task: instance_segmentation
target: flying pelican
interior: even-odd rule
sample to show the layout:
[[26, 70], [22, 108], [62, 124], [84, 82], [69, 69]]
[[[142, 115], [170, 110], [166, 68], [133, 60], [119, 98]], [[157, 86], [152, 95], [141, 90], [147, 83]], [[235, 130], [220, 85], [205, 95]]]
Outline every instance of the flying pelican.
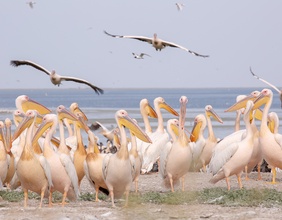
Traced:
[[31, 9], [33, 9], [35, 3], [36, 5], [36, 2], [34, 1], [29, 1], [25, 3], [28, 4]]
[[108, 140], [113, 141], [114, 137], [114, 131], [116, 128], [110, 130], [107, 128], [101, 123], [97, 121], [96, 121], [90, 125], [89, 128], [94, 131], [96, 130], [100, 130], [98, 131]]
[[143, 56], [145, 55], [150, 57], [151, 56], [145, 53], [135, 54], [137, 53], [132, 52], [133, 57], [137, 59], [144, 59]]
[[185, 5], [182, 3], [175, 3], [177, 7], [178, 12], [179, 11], [183, 11], [181, 10], [183, 9]]
[[121, 145], [119, 149], [116, 154], [107, 154], [103, 161], [103, 175], [107, 186], [109, 190], [113, 207], [115, 207], [114, 200], [116, 198], [120, 198], [125, 193], [126, 198], [125, 202], [125, 206], [129, 205], [128, 204], [128, 197], [131, 186], [134, 176], [134, 170], [135, 168], [134, 163], [134, 159], [130, 155], [128, 151], [127, 140], [125, 128], [126, 126], [130, 130], [140, 139], [146, 142], [152, 142], [148, 136], [132, 119], [125, 110], [120, 110], [115, 113], [115, 118], [120, 131], [120, 137]]
[[282, 107], [282, 90], [280, 90], [275, 86], [267, 81], [259, 77], [252, 71], [251, 67], [250, 66], [250, 71], [255, 78], [263, 82], [269, 86], [271, 87], [278, 92], [281, 103], [281, 109]]
[[16, 172], [19, 179], [21, 183], [22, 188], [24, 192], [24, 207], [27, 207], [28, 194], [28, 190], [38, 193], [41, 197], [39, 206], [41, 209], [44, 196], [48, 196], [51, 187], [53, 186], [51, 172], [49, 164], [43, 155], [39, 155], [34, 152], [32, 145], [32, 140], [34, 127], [36, 120], [36, 118], [40, 116], [35, 110], [29, 110], [26, 112], [26, 116], [19, 125], [13, 135], [12, 140], [15, 140], [22, 132], [24, 130], [28, 127], [24, 148], [19, 160], [16, 165]]
[[104, 194], [109, 195], [109, 191], [107, 186], [104, 180], [102, 169], [103, 160], [106, 154], [100, 153], [100, 152], [97, 145], [97, 138], [90, 129], [88, 132], [88, 137], [89, 143], [87, 149], [88, 147], [88, 152], [86, 158], [84, 162], [84, 169], [85, 175], [88, 180], [90, 184], [95, 190], [96, 197], [95, 201], [97, 202], [99, 201], [98, 197], [99, 191], [103, 192]]
[[146, 37], [142, 36], [126, 36], [109, 34], [108, 32], [104, 31], [104, 33], [112, 37], [119, 38], [123, 38], [134, 39], [146, 42], [153, 45], [154, 48], [158, 51], [158, 50], [160, 51], [166, 47], [168, 46], [182, 49], [196, 56], [204, 57], [209, 57], [209, 55], [202, 55], [188, 49], [184, 47], [174, 43], [166, 41], [163, 40], [158, 38], [156, 33], [155, 33], [153, 38]]
[[79, 83], [85, 84], [89, 86], [99, 95], [99, 94], [103, 94], [103, 89], [100, 88], [95, 86], [89, 82], [83, 79], [78, 78], [74, 77], [66, 76], [62, 76], [56, 73], [55, 70], [49, 71], [43, 67], [31, 61], [25, 60], [11, 60], [10, 64], [16, 67], [22, 65], [28, 65], [33, 67], [41, 71], [42, 71], [48, 75], [49, 75], [51, 82], [55, 85], [61, 86], [60, 85], [62, 81], [73, 81]]
[[152, 139], [152, 143], [142, 143], [141, 149], [142, 157], [143, 155], [142, 174], [147, 173], [151, 171], [153, 167], [153, 164], [159, 159], [161, 151], [165, 145], [169, 140], [169, 134], [165, 131], [164, 127], [163, 118], [161, 111], [161, 109], [164, 109], [170, 113], [176, 116], [180, 116], [179, 115], [169, 104], [165, 102], [164, 98], [160, 97], [158, 97], [154, 99], [154, 106], [157, 116], [158, 122], [158, 126], [155, 132], [148, 136]]
[[[35, 143], [42, 134], [46, 132], [44, 143], [43, 151], [43, 155], [46, 159], [50, 165], [53, 185], [51, 188], [49, 198], [49, 206], [53, 205], [52, 204], [52, 193], [57, 190], [63, 194], [62, 202], [62, 206], [66, 205], [65, 200], [67, 198], [72, 201], [76, 201], [79, 195], [78, 184], [78, 180], [76, 172], [74, 165], [71, 160], [71, 159], [68, 155], [61, 153], [55, 152], [51, 144], [51, 139], [55, 132], [59, 121], [57, 114], [48, 114], [43, 117], [43, 120], [33, 138], [32, 142]], [[75, 116], [65, 109], [64, 106], [59, 106], [57, 109], [58, 114], [62, 117], [66, 117], [72, 120], [76, 120]], [[63, 141], [62, 137], [59, 138]]]
[[[248, 163], [251, 157], [253, 149], [253, 131], [250, 122], [253, 117], [253, 108], [254, 104], [250, 99], [247, 103], [244, 113], [244, 120], [246, 128], [246, 135], [242, 141], [236, 142], [232, 144], [227, 148], [215, 156], [217, 160], [212, 160], [218, 165], [214, 166], [210, 166], [213, 177], [208, 181], [214, 184], [223, 179], [235, 175], [237, 176], [239, 186], [240, 190], [242, 188], [241, 175], [245, 167]], [[227, 189], [230, 190], [230, 185], [227, 180]], [[212, 169], [216, 167], [220, 169]]]
[[282, 136], [276, 133], [272, 133], [267, 124], [268, 120], [268, 116], [269, 110], [271, 106], [273, 98], [273, 92], [269, 89], [263, 89], [260, 94], [254, 102], [255, 104], [254, 108], [258, 108], [260, 106], [264, 105], [263, 113], [259, 131], [259, 141], [263, 156], [265, 160], [270, 166], [274, 172], [272, 172], [273, 178], [271, 179], [275, 180], [276, 178], [276, 172], [275, 167], [282, 169], [282, 153], [281, 149], [282, 145]]
[[166, 187], [170, 187], [172, 192], [174, 192], [174, 187], [181, 177], [182, 181], [182, 191], [184, 191], [184, 178], [186, 174], [189, 170], [191, 165], [192, 159], [192, 152], [190, 144], [190, 141], [185, 133], [185, 128], [184, 128], [186, 113], [186, 107], [188, 100], [186, 96], [181, 96], [179, 102], [180, 100], [179, 129], [179, 135], [177, 139], [172, 143], [171, 148], [168, 147], [163, 150], [165, 151], [161, 154], [162, 156], [160, 159], [160, 172]]

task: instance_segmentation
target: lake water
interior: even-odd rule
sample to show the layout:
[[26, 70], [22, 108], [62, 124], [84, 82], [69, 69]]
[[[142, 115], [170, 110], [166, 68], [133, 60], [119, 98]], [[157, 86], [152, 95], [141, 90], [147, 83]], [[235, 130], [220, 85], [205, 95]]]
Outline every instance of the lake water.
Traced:
[[[235, 112], [228, 113], [224, 112], [228, 107], [235, 103], [237, 95], [248, 94], [255, 90], [261, 91], [264, 88], [219, 88], [205, 89], [201, 88], [197, 89], [112, 89], [105, 89], [104, 95], [98, 95], [90, 89], [65, 89], [57, 88], [55, 89], [10, 89], [0, 90], [1, 97], [0, 100], [0, 120], [4, 121], [7, 117], [12, 119], [12, 114], [15, 109], [15, 99], [20, 95], [25, 95], [51, 109], [55, 113], [56, 106], [63, 105], [68, 107], [74, 102], [78, 103], [80, 108], [87, 116], [89, 120], [89, 124], [94, 121], [98, 121], [103, 124], [109, 129], [115, 126], [114, 116], [116, 111], [121, 109], [125, 109], [131, 117], [137, 120], [141, 127], [143, 127], [143, 121], [140, 114], [139, 105], [141, 99], [147, 98], [152, 106], [155, 98], [160, 96], [164, 98], [166, 102], [179, 112], [179, 98], [183, 95], [187, 96], [188, 100], [186, 118], [186, 126], [188, 130], [192, 129], [194, 117], [199, 114], [204, 114], [204, 109], [207, 104], [212, 105], [214, 109], [223, 121], [223, 125], [212, 119], [213, 128], [216, 136], [222, 138], [234, 131]], [[271, 111], [275, 111], [281, 120], [282, 109], [280, 107], [280, 101], [277, 92], [273, 90], [274, 96]], [[168, 119], [176, 117], [162, 110], [165, 124]], [[149, 119], [153, 130], [157, 124], [157, 119]], [[106, 141], [98, 133], [101, 142]], [[87, 140], [85, 135], [85, 142]], [[242, 127], [244, 126], [242, 121]]]

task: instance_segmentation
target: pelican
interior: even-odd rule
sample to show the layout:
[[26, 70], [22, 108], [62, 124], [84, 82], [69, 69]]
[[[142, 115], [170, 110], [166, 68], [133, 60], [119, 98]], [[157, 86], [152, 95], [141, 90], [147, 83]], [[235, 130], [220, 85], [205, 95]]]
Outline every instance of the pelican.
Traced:
[[89, 182], [92, 187], [94, 187], [96, 196], [95, 197], [95, 201], [97, 202], [99, 201], [98, 196], [99, 191], [103, 192], [104, 194], [109, 195], [109, 191], [107, 186], [104, 180], [103, 175], [102, 168], [103, 160], [106, 154], [100, 153], [100, 152], [97, 145], [97, 137], [93, 134], [91, 130], [89, 130], [88, 133], [89, 144], [88, 145], [88, 152], [83, 164], [84, 168], [85, 175]]
[[150, 136], [152, 143], [143, 143], [141, 147], [141, 152], [143, 157], [142, 172], [143, 174], [146, 173], [150, 172], [153, 167], [153, 164], [159, 159], [161, 151], [165, 145], [169, 140], [169, 136], [167, 132], [165, 131], [163, 121], [163, 117], [160, 109], [164, 109], [170, 113], [176, 116], [180, 116], [179, 115], [170, 105], [165, 102], [164, 98], [160, 97], [158, 97], [154, 99], [154, 105], [157, 116], [158, 122], [158, 126], [155, 132], [153, 132]]
[[174, 185], [178, 182], [181, 177], [182, 180], [182, 191], [184, 191], [184, 178], [186, 174], [189, 170], [192, 162], [192, 152], [190, 144], [189, 145], [190, 141], [185, 133], [185, 129], [184, 127], [185, 123], [186, 111], [186, 107], [188, 100], [186, 96], [181, 96], [179, 102], [180, 100], [179, 131], [179, 135], [177, 139], [172, 144], [170, 148], [169, 147], [165, 148], [160, 159], [160, 172], [166, 187], [170, 187], [172, 192], [174, 192]]
[[114, 131], [116, 128], [110, 130], [107, 128], [101, 123], [97, 121], [93, 122], [89, 128], [94, 131], [96, 130], [100, 130], [98, 131], [108, 140], [113, 141], [114, 137]]
[[16, 67], [22, 65], [28, 65], [33, 67], [49, 75], [51, 82], [55, 85], [61, 86], [60, 85], [62, 81], [73, 81], [79, 83], [85, 84], [89, 86], [99, 95], [99, 94], [103, 94], [103, 89], [100, 88], [83, 79], [78, 78], [74, 77], [66, 76], [62, 76], [56, 73], [55, 70], [49, 71], [43, 67], [31, 61], [25, 60], [11, 60], [10, 64]]
[[103, 161], [103, 175], [107, 186], [109, 190], [113, 207], [115, 207], [114, 200], [116, 198], [120, 198], [125, 193], [126, 200], [125, 201], [125, 206], [129, 205], [128, 204], [128, 197], [131, 186], [134, 176], [134, 170], [135, 168], [134, 163], [134, 159], [130, 155], [128, 151], [127, 140], [125, 128], [126, 126], [130, 130], [140, 139], [146, 142], [152, 142], [148, 136], [139, 126], [139, 125], [134, 122], [125, 110], [120, 110], [115, 113], [115, 118], [120, 131], [120, 138], [121, 144], [120, 148], [117, 153], [112, 155], [108, 154], [105, 157]]
[[149, 56], [149, 57], [151, 56], [145, 53], [135, 54], [137, 53], [132, 52], [133, 57], [136, 59], [144, 59], [144, 55]]
[[153, 38], [146, 37], [142, 36], [126, 36], [109, 34], [108, 32], [104, 31], [104, 33], [112, 37], [119, 38], [123, 38], [134, 39], [146, 42], [153, 45], [154, 48], [158, 51], [158, 50], [160, 51], [166, 47], [172, 47], [179, 48], [188, 52], [196, 56], [204, 57], [209, 57], [209, 55], [202, 55], [188, 49], [184, 47], [174, 43], [166, 41], [163, 40], [158, 38], [156, 33], [155, 33]]
[[267, 81], [259, 77], [252, 71], [251, 67], [250, 66], [250, 71], [255, 78], [263, 82], [269, 86], [271, 87], [278, 92], [281, 103], [281, 109], [282, 107], [282, 90], [280, 90], [275, 86]]
[[29, 1], [25, 3], [28, 4], [31, 9], [33, 9], [35, 3], [36, 5], [36, 2], [34, 1]]
[[33, 100], [29, 97], [26, 95], [21, 95], [17, 97], [15, 101], [16, 108], [20, 111], [23, 111], [25, 114], [27, 110], [37, 110], [38, 113], [42, 115], [46, 114], [51, 113], [51, 110], [39, 103]]
[[175, 3], [178, 11], [182, 11], [185, 5], [182, 3]]
[[13, 135], [12, 140], [15, 140], [21, 133], [24, 130], [28, 127], [28, 130], [26, 135], [26, 139], [23, 151], [18, 162], [16, 166], [16, 172], [19, 179], [21, 183], [22, 188], [24, 192], [24, 207], [27, 207], [28, 193], [28, 189], [41, 195], [41, 198], [39, 206], [41, 209], [44, 196], [49, 195], [50, 188], [53, 186], [51, 172], [49, 164], [43, 155], [39, 155], [34, 152], [32, 145], [32, 140], [34, 125], [36, 121], [36, 118], [40, 116], [35, 110], [28, 110], [25, 117], [17, 128]]
[[[227, 178], [233, 175], [237, 176], [239, 186], [240, 190], [242, 187], [241, 176], [242, 172], [249, 161], [252, 155], [254, 143], [253, 139], [253, 130], [250, 123], [253, 117], [253, 108], [254, 104], [252, 100], [248, 100], [246, 106], [244, 113], [244, 121], [246, 128], [246, 135], [242, 141], [236, 142], [231, 145], [220, 153], [221, 154], [216, 155], [216, 160], [213, 161], [217, 163], [217, 166], [211, 166], [211, 168], [215, 168], [216, 167], [220, 169], [212, 169], [211, 170], [213, 177], [208, 181], [214, 184], [223, 179], [223, 178]], [[230, 185], [227, 180], [227, 189], [230, 190]]]
[[[282, 153], [281, 149], [282, 145], [282, 140], [281, 135], [273, 133], [272, 133], [267, 124], [268, 120], [268, 116], [269, 110], [271, 106], [273, 98], [273, 92], [269, 89], [263, 89], [260, 94], [254, 102], [255, 104], [254, 108], [258, 108], [260, 106], [264, 105], [263, 113], [259, 131], [259, 141], [262, 152], [263, 157], [268, 164], [269, 164], [272, 169], [272, 173], [273, 177], [272, 180], [276, 180], [276, 172], [275, 167], [282, 169]], [[275, 181], [271, 182], [275, 184]]]
[[[62, 206], [66, 205], [65, 200], [67, 198], [72, 201], [76, 201], [79, 195], [78, 184], [78, 180], [75, 168], [69, 156], [63, 153], [56, 153], [51, 145], [51, 139], [56, 130], [58, 123], [58, 116], [55, 114], [48, 114], [43, 117], [42, 122], [34, 136], [32, 142], [35, 143], [42, 134], [48, 129], [46, 133], [45, 138], [43, 150], [43, 155], [46, 159], [50, 165], [53, 186], [50, 191], [49, 198], [49, 206], [53, 205], [52, 204], [52, 193], [57, 190], [63, 194], [62, 202]], [[66, 117], [72, 120], [76, 120], [75, 116], [65, 109], [64, 106], [59, 106], [57, 109], [58, 114], [64, 115], [60, 117]], [[60, 137], [62, 142], [63, 137]]]
[[[200, 153], [199, 159], [195, 164], [195, 170], [197, 171], [201, 169], [201, 167], [205, 173], [206, 171], [206, 167], [209, 163], [211, 159], [213, 150], [215, 145], [217, 144], [218, 140], [215, 135], [212, 126], [211, 121], [211, 117], [212, 117], [217, 121], [220, 123], [223, 123], [222, 119], [220, 118], [211, 105], [206, 105], [205, 107], [205, 111], [206, 121], [208, 129], [208, 136], [205, 140], [201, 140], [196, 142], [196, 145], [198, 145], [202, 142], [203, 146], [204, 147], [196, 146], [196, 149], [201, 149], [202, 147], [202, 151]], [[202, 133], [205, 126], [205, 119], [200, 116], [201, 117], [195, 118], [195, 124], [193, 130], [197, 132], [197, 128], [200, 129], [200, 133], [202, 130]], [[194, 137], [192, 136], [196, 136], [192, 130], [191, 141]], [[202, 139], [204, 134], [200, 134]]]
[[12, 145], [11, 136], [11, 131], [12, 121], [8, 118], [5, 119], [6, 135], [6, 148], [9, 165], [8, 166], [8, 170], [7, 175], [4, 181], [4, 185], [5, 183], [9, 189], [10, 187], [10, 183], [15, 173], [15, 158], [11, 150]]
[[9, 163], [6, 148], [6, 140], [4, 132], [5, 125], [4, 125], [3, 121], [0, 121], [0, 187], [1, 191], [5, 182], [6, 176], [7, 176]]
[[[142, 156], [139, 151], [138, 153], [137, 146], [137, 139], [133, 131], [130, 130], [131, 142], [131, 148], [129, 152], [129, 153], [134, 159], [135, 168], [135, 172], [133, 176], [133, 181], [135, 184], [135, 191], [137, 194], [138, 190], [138, 182], [141, 171], [143, 160]], [[137, 124], [137, 121], [134, 119], [133, 119], [136, 124]]]

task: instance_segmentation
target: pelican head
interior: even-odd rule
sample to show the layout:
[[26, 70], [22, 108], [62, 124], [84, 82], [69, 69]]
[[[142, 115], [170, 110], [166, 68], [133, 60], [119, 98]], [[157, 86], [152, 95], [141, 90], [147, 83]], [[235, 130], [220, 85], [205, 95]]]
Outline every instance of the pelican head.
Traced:
[[269, 89], [263, 89], [260, 94], [254, 101], [254, 105], [253, 109], [256, 109], [261, 106], [265, 104], [271, 99], [272, 99], [273, 95], [273, 92]]
[[207, 118], [208, 117], [212, 116], [214, 119], [220, 123], [223, 123], [222, 119], [220, 118], [214, 110], [212, 106], [210, 105], [206, 105], [205, 109], [206, 113]]
[[47, 114], [51, 112], [51, 110], [50, 110], [46, 107], [29, 98], [27, 95], [20, 95], [22, 96], [18, 96], [15, 101], [15, 104], [18, 109], [22, 109], [26, 114], [27, 110], [34, 109], [32, 110], [37, 110], [39, 114]]
[[155, 97], [154, 104], [156, 107], [157, 105], [161, 108], [165, 109], [166, 110], [172, 114], [176, 116], [180, 116], [179, 115], [170, 105], [166, 103], [164, 99], [161, 97], [157, 97], [156, 99]]

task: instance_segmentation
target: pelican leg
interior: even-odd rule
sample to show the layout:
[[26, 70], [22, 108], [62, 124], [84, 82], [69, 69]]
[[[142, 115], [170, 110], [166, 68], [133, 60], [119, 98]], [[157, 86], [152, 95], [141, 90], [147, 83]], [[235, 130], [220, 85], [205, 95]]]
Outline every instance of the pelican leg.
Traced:
[[99, 191], [99, 187], [96, 183], [95, 192], [96, 190], [96, 196], [95, 201], [98, 202], [99, 201], [98, 196]]
[[226, 179], [227, 189], [229, 192], [230, 188], [230, 182], [228, 177], [224, 178]]
[[61, 202], [62, 206], [63, 207], [64, 207], [66, 203], [65, 201], [67, 196], [67, 191], [64, 191], [63, 197], [62, 200], [62, 204]]
[[27, 207], [28, 195], [28, 190], [27, 189], [23, 189], [24, 193], [24, 207], [26, 208]]
[[39, 208], [43, 207], [42, 206], [44, 196], [45, 192], [45, 188], [41, 190], [41, 196]]
[[112, 207], [116, 208], [114, 207], [116, 207], [114, 203], [114, 195], [113, 190], [110, 190], [110, 195], [111, 197]]
[[277, 167], [273, 167], [271, 168], [272, 174], [272, 182], [269, 183], [274, 184], [278, 183], [276, 181], [276, 169], [275, 168]]
[[50, 190], [49, 195], [49, 205], [47, 206], [52, 207], [53, 203], [52, 205], [52, 192]]
[[242, 189], [243, 185], [242, 187], [241, 175], [239, 174], [238, 173], [237, 177], [239, 188]]
[[248, 168], [246, 164], [245, 169], [245, 180], [249, 180], [250, 178], [248, 176], [248, 170], [247, 172]]
[[173, 180], [171, 176], [170, 179], [171, 191], [174, 192]]
[[126, 199], [125, 197], [125, 203], [124, 207], [128, 207], [128, 200], [129, 194], [129, 190], [126, 190], [125, 195]]
[[206, 165], [204, 164], [203, 163], [203, 168], [202, 168], [204, 173], [208, 172], [207, 171]]
[[135, 191], [137, 194], [138, 190], [138, 178], [136, 178], [135, 183]]

